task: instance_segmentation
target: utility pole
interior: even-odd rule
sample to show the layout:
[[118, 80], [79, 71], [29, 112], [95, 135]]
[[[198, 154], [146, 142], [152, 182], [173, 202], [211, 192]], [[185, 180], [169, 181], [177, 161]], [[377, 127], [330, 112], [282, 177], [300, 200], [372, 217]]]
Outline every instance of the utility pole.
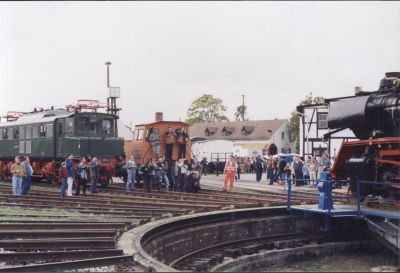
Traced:
[[245, 119], [245, 110], [244, 112], [245, 106], [245, 96], [246, 95], [242, 94], [242, 108], [243, 110], [241, 114], [242, 118], [242, 121], [246, 120]]
[[120, 97], [120, 88], [118, 87], [110, 87], [109, 67], [113, 63], [109, 62], [104, 63], [107, 67], [107, 86], [109, 94], [109, 96], [107, 99], [107, 113], [114, 115], [115, 118], [114, 123], [114, 127], [115, 137], [119, 136], [118, 135], [118, 130], [117, 121], [119, 118], [119, 112], [121, 109], [117, 107], [116, 103], [116, 99]]
[[107, 67], [107, 88], [111, 87], [110, 86], [109, 81], [109, 66], [113, 63], [109, 62], [106, 62], [105, 64]]

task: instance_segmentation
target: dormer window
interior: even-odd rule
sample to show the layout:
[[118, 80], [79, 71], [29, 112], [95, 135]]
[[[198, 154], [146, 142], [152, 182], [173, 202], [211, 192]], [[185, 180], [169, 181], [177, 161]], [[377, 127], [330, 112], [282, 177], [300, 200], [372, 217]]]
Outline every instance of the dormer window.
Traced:
[[231, 135], [234, 131], [234, 127], [230, 127], [226, 126], [222, 129], [222, 134], [223, 136], [227, 136]]
[[241, 134], [244, 136], [250, 135], [254, 130], [254, 126], [243, 126], [243, 128], [241, 130]]
[[216, 127], [207, 127], [205, 130], [205, 136], [210, 136], [214, 135], [217, 131], [219, 129]]

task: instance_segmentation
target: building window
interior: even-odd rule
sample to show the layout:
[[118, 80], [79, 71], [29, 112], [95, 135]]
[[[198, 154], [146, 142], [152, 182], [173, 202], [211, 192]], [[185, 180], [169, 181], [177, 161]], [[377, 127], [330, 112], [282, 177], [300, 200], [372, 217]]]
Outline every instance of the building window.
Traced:
[[205, 136], [210, 136], [214, 135], [217, 131], [219, 129], [216, 127], [207, 127], [205, 130]]
[[328, 123], [327, 118], [328, 114], [326, 113], [318, 113], [317, 120], [318, 118], [318, 129], [328, 129]]
[[228, 136], [232, 134], [234, 130], [234, 128], [232, 127], [224, 127], [222, 131], [222, 135], [224, 136]]
[[281, 140], [284, 140], [285, 139], [284, 134], [284, 132], [281, 132]]
[[241, 130], [241, 134], [244, 136], [250, 135], [254, 130], [254, 126], [243, 126], [243, 128]]

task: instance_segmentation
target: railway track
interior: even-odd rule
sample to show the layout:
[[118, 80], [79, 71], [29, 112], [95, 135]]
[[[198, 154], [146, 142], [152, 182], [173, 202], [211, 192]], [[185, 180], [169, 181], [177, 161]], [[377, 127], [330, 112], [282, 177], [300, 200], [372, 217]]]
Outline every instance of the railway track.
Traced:
[[[286, 205], [286, 193], [228, 193], [204, 190], [199, 193], [194, 194], [179, 192], [160, 193], [155, 191], [148, 193], [140, 189], [130, 192], [118, 187], [99, 188], [99, 193], [60, 198], [58, 188], [50, 186], [33, 186], [28, 196], [10, 196], [11, 188], [9, 183], [0, 183], [0, 207], [6, 207], [12, 209], [5, 212], [0, 211], [0, 217], [18, 216], [18, 222], [10, 222], [6, 224], [0, 224], [0, 243], [4, 247], [5, 253], [0, 253], [0, 261], [3, 265], [0, 271], [40, 271], [57, 270], [124, 263], [129, 259], [128, 266], [133, 262], [133, 258], [123, 256], [121, 252], [116, 249], [116, 241], [125, 230], [152, 220], [167, 217], [232, 208], [244, 208]], [[304, 194], [293, 197], [293, 204], [315, 203], [315, 194]], [[61, 211], [47, 214], [45, 218], [40, 212], [55, 208]], [[14, 207], [22, 209], [25, 216], [13, 213]], [[65, 212], [78, 214], [70, 217]], [[31, 220], [36, 218], [40, 223]]]
[[49, 222], [45, 223], [25, 222], [0, 223], [0, 243], [3, 250], [0, 254], [0, 272], [34, 272], [54, 270], [57, 271], [68, 269], [80, 268], [83, 266], [90, 266], [97, 267], [101, 265], [105, 265], [132, 262], [132, 255], [124, 255], [122, 250], [116, 248], [116, 241], [125, 230], [132, 228], [132, 223], [116, 222], [106, 223], [93, 223]]
[[[19, 219], [0, 224], [0, 242], [5, 253], [0, 253], [0, 271], [38, 271], [59, 270], [84, 267], [127, 263], [125, 267], [129, 267], [133, 261], [132, 256], [124, 256], [121, 250], [116, 249], [116, 241], [124, 231], [154, 219], [161, 219], [166, 216], [182, 215], [195, 212], [211, 211], [235, 207], [240, 208], [259, 207], [274, 204], [284, 204], [285, 200], [281, 196], [236, 194], [207, 191], [203, 193], [191, 194], [180, 192], [159, 193], [155, 192], [147, 193], [139, 189], [128, 193], [124, 189], [116, 188], [99, 189], [98, 194], [60, 198], [58, 188], [33, 186], [28, 196], [10, 196], [11, 188], [9, 183], [0, 183], [0, 207], [8, 207], [8, 211], [0, 211], [0, 217], [17, 217]], [[69, 219], [67, 213], [77, 213], [79, 220], [75, 219], [75, 214]], [[22, 209], [24, 214], [14, 213], [16, 208]], [[106, 222], [99, 221], [97, 216], [106, 218]], [[46, 211], [57, 208], [56, 212], [48, 213]]]
[[337, 219], [335, 223], [338, 233], [332, 234], [320, 232], [320, 224], [322, 219], [318, 217], [308, 218], [298, 217], [287, 215], [286, 208], [265, 208], [263, 209], [245, 209], [214, 213], [203, 213], [196, 216], [183, 216], [178, 219], [162, 220], [157, 223], [149, 223], [137, 228], [139, 236], [134, 238], [135, 242], [135, 251], [138, 261], [149, 270], [162, 271], [174, 271], [178, 270], [203, 272], [216, 270], [220, 266], [243, 257], [254, 257], [268, 252], [291, 251], [295, 253], [297, 248], [312, 255], [324, 252], [325, 247], [333, 252], [337, 243], [343, 249], [352, 244], [356, 245], [367, 237], [361, 232], [352, 230], [359, 226], [353, 223], [351, 219]]

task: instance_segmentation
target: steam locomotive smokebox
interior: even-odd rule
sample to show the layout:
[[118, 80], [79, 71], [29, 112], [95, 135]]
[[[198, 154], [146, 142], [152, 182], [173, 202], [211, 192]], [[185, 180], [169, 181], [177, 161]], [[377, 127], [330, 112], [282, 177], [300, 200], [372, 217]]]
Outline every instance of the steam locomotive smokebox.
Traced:
[[331, 101], [329, 106], [328, 123], [330, 129], [343, 128], [354, 127], [355, 124], [360, 125], [365, 124], [365, 111], [369, 96], [359, 96], [355, 97], [343, 99], [336, 101]]
[[156, 112], [155, 115], [155, 120], [156, 122], [163, 121], [163, 112]]

